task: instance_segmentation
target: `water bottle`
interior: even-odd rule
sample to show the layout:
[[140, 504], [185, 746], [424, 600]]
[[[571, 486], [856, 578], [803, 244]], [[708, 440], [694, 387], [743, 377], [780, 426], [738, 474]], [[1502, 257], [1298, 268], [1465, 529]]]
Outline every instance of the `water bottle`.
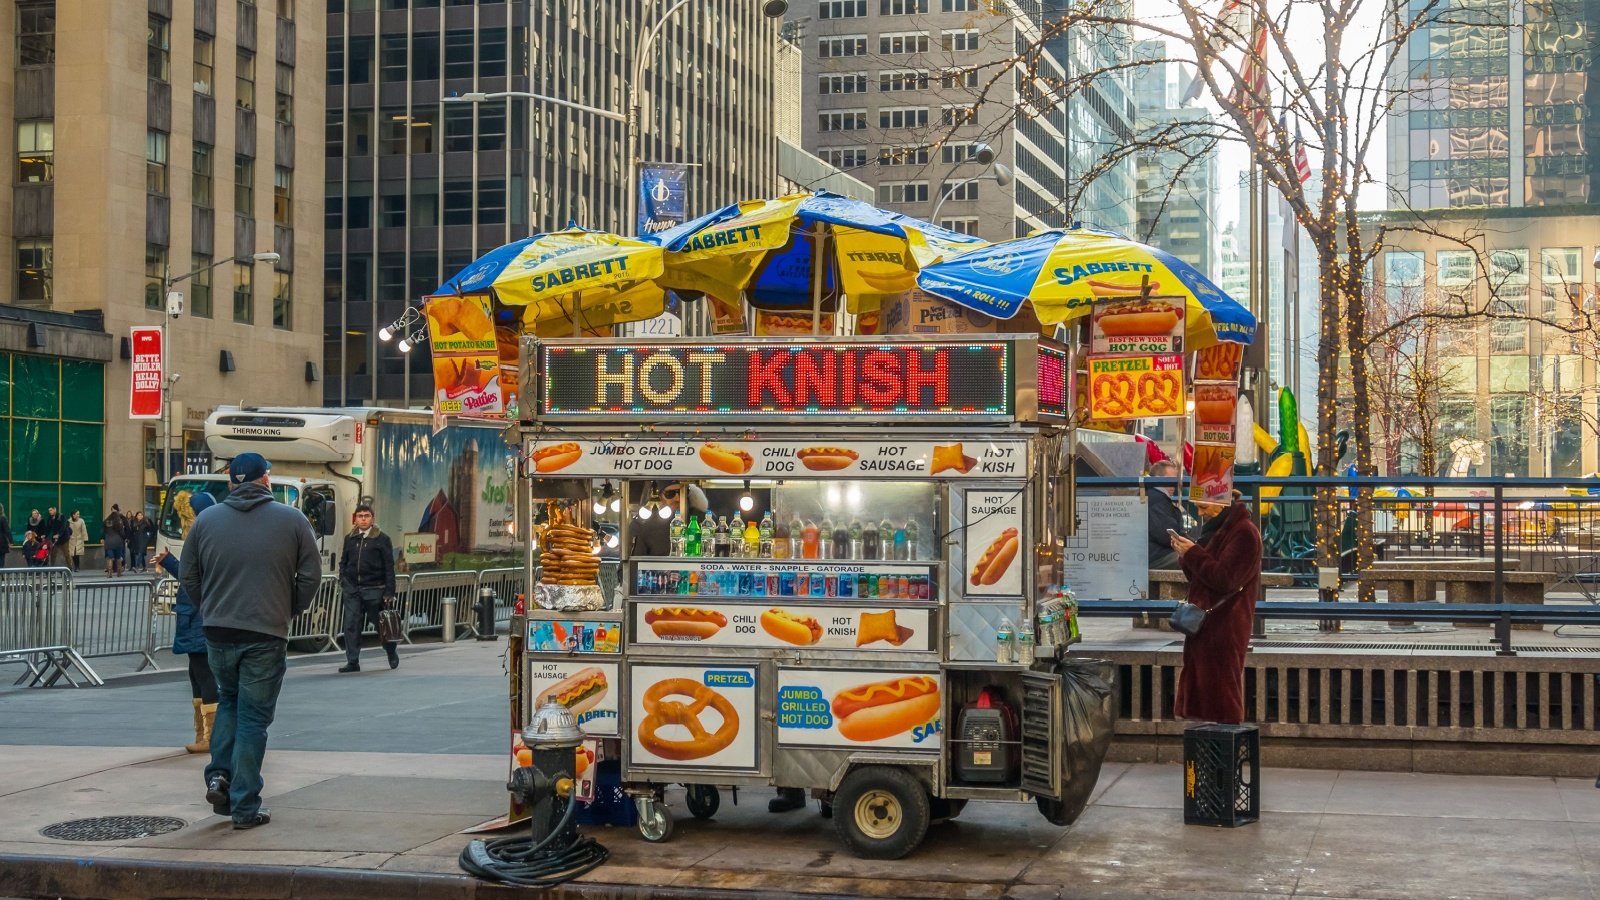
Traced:
[[860, 519], [853, 519], [849, 525], [848, 534], [848, 542], [849, 558], [853, 560], [863, 559], [864, 545], [864, 531]]
[[1025, 621], [1017, 634], [1016, 648], [1017, 652], [1017, 662], [1025, 666], [1031, 666], [1034, 661], [1035, 654], [1034, 652], [1035, 636], [1032, 626]]
[[771, 511], [766, 511], [759, 522], [758, 529], [758, 555], [762, 558], [773, 558], [775, 554], [775, 524]]
[[745, 524], [740, 515], [735, 513], [729, 525], [729, 531], [730, 547], [727, 555], [736, 558], [745, 557], [744, 544], [744, 536]]
[[1009, 617], [1004, 617], [995, 634], [995, 644], [996, 662], [1000, 664], [1008, 664], [1012, 663], [1013, 641], [1013, 625]]
[[906, 549], [905, 554], [900, 559], [910, 560], [919, 558], [919, 526], [915, 520], [909, 520], [905, 527]]
[[729, 525], [727, 519], [724, 515], [718, 519], [715, 531], [715, 556], [725, 558], [730, 556], [731, 548], [729, 540]]
[[881, 530], [879, 525], [869, 521], [864, 528], [862, 542], [864, 559], [875, 560], [882, 558]]
[[893, 536], [893, 551], [890, 557], [895, 560], [909, 560], [909, 535], [905, 526], [894, 529]]
[[685, 536], [686, 526], [680, 512], [675, 511], [669, 527], [670, 541], [670, 556], [684, 556], [686, 552]]

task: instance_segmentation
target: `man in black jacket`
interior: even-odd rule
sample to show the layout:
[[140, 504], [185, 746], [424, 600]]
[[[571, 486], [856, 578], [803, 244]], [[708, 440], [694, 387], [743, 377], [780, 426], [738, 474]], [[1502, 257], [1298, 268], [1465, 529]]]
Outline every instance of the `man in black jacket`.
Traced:
[[1178, 555], [1171, 545], [1171, 540], [1166, 530], [1170, 529], [1181, 535], [1188, 536], [1181, 507], [1170, 492], [1177, 490], [1178, 466], [1171, 461], [1163, 460], [1150, 465], [1149, 476], [1155, 483], [1148, 486], [1148, 569], [1176, 569]]
[[[347, 663], [337, 671], [344, 673], [360, 672], [359, 655], [363, 625], [369, 620], [377, 630], [379, 616], [385, 603], [393, 600], [395, 593], [395, 562], [391, 540], [375, 526], [372, 506], [364, 503], [356, 507], [353, 529], [345, 538], [340, 566], [341, 589], [343, 597], [343, 637]], [[384, 642], [383, 646], [391, 669], [398, 667], [399, 659], [396, 642]]]

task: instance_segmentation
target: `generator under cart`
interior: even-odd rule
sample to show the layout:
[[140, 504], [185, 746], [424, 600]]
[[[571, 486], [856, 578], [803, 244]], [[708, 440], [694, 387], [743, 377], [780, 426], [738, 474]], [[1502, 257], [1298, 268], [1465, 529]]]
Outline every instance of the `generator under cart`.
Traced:
[[[839, 837], [860, 857], [897, 858], [916, 848], [932, 822], [954, 818], [971, 799], [1031, 802], [1058, 825], [1074, 820], [1092, 788], [1110, 732], [1108, 667], [1065, 654], [1078, 632], [1058, 593], [1060, 544], [1072, 499], [1063, 448], [1067, 422], [1067, 350], [1031, 335], [962, 338], [724, 339], [545, 341], [524, 345], [525, 504], [545, 530], [528, 531], [543, 574], [529, 607], [520, 705], [525, 718], [551, 698], [568, 706], [599, 750], [596, 804], [631, 797], [643, 836], [664, 841], [672, 831], [664, 789], [687, 784], [690, 811], [703, 819], [717, 813], [720, 787], [804, 788], [830, 808]], [[621, 572], [614, 589], [590, 589], [578, 543], [588, 533], [604, 554], [606, 522], [618, 525]], [[1087, 704], [1073, 674], [1093, 669], [1098, 689]]]

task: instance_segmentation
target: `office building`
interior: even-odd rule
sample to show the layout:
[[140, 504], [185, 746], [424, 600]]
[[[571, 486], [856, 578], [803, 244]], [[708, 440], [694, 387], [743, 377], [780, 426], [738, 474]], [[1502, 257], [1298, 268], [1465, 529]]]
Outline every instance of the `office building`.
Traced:
[[[648, 0], [543, 0], [533, 4], [500, 0], [331, 0], [327, 20], [328, 77], [325, 287], [327, 403], [426, 404], [433, 382], [424, 351], [402, 355], [395, 342], [378, 341], [376, 332], [481, 254], [512, 240], [569, 224], [633, 234], [637, 226], [624, 221], [630, 177], [623, 123], [580, 109], [522, 97], [464, 104], [441, 99], [473, 92], [529, 92], [624, 114], [640, 39], [663, 7]], [[777, 29], [755, 0], [703, 0], [678, 11], [649, 52], [641, 94], [641, 160], [691, 163], [687, 197], [689, 215], [742, 199], [770, 195], [778, 182], [772, 82]]]
[[[220, 403], [309, 403], [319, 399], [321, 309], [314, 301], [322, 236], [314, 202], [324, 85], [322, 15], [297, 16], [294, 0], [263, 0], [259, 3], [198, 0], [97, 3], [18, 0], [0, 26], [12, 29], [11, 85], [0, 93], [0, 109], [17, 141], [12, 188], [0, 201], [0, 225], [12, 252], [13, 274], [0, 282], [0, 303], [59, 313], [89, 313], [120, 347], [133, 325], [167, 325], [167, 372], [183, 376], [172, 384], [173, 459], [162, 459], [159, 422], [127, 418], [131, 367], [124, 351], [104, 365], [104, 379], [88, 377], [77, 363], [61, 362], [59, 393], [34, 394], [27, 428], [12, 419], [10, 460], [58, 460], [63, 503], [70, 482], [85, 518], [97, 523], [111, 501], [127, 509], [155, 506], [168, 468], [210, 466], [199, 432], [207, 414]], [[104, 417], [91, 422], [79, 396], [93, 382], [102, 393]], [[184, 296], [184, 315], [169, 319], [163, 294], [168, 282]], [[50, 482], [42, 469], [24, 480], [15, 466], [8, 474], [13, 506], [23, 481]], [[98, 503], [83, 486], [103, 483]], [[29, 325], [51, 331], [50, 320]]]
[[1138, 133], [1151, 144], [1136, 156], [1138, 219], [1134, 236], [1185, 260], [1208, 276], [1216, 275], [1216, 203], [1218, 188], [1218, 155], [1214, 140], [1205, 133], [1212, 119], [1207, 110], [1180, 106], [1179, 100], [1194, 74], [1188, 65], [1165, 61], [1167, 53], [1164, 41], [1140, 41], [1135, 46], [1135, 58], [1148, 62], [1132, 75]]
[[[1059, 84], [1124, 58], [1130, 44], [1127, 35], [1074, 30], [1042, 42], [1042, 27], [1065, 6], [1060, 0], [824, 0], [790, 10], [790, 22], [800, 25], [805, 52], [807, 150], [875, 187], [879, 204], [924, 219], [938, 209], [937, 224], [995, 241], [1076, 220], [1126, 231], [1134, 224], [1132, 160], [1120, 162], [1087, 187], [1078, 183], [1111, 146], [1125, 143], [1132, 133], [1133, 107], [1123, 74], [1110, 74], [1093, 81], [1068, 101], [1055, 94]], [[1037, 47], [1037, 68], [1025, 78], [1007, 64], [1019, 51]], [[970, 156], [981, 142], [992, 146], [1000, 165], [988, 170]], [[1082, 188], [1083, 196], [1069, 209], [1069, 188]]]

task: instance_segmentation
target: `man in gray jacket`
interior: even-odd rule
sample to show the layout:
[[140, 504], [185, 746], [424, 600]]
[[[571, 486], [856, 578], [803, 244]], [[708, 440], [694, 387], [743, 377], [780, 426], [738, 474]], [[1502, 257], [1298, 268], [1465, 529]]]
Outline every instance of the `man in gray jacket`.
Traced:
[[197, 516], [184, 544], [180, 579], [192, 602], [201, 609], [210, 667], [218, 684], [218, 706], [213, 726], [210, 764], [205, 768], [206, 797], [218, 815], [231, 815], [234, 829], [253, 828], [271, 821], [268, 810], [261, 808], [262, 768], [267, 736], [286, 669], [287, 636], [292, 618], [310, 606], [319, 586], [321, 561], [309, 521], [296, 509], [273, 501], [267, 475], [271, 464], [257, 453], [243, 453], [229, 465], [230, 497]]

